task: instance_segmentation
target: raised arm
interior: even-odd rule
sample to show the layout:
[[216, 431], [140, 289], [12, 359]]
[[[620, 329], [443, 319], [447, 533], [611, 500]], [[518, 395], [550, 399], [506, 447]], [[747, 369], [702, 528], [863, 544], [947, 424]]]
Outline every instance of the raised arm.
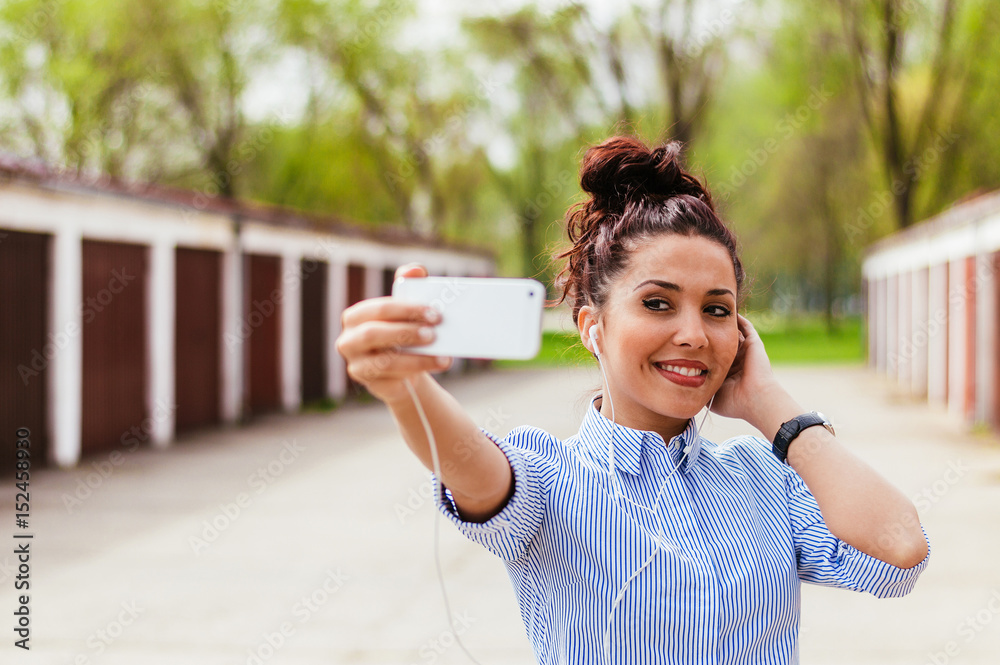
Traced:
[[[790, 445], [787, 460], [803, 480], [815, 498], [828, 528], [837, 538], [865, 553], [900, 568], [909, 568], [921, 562], [927, 554], [927, 545], [915, 506], [902, 492], [849, 450], [824, 427], [811, 427], [802, 431]], [[734, 365], [734, 371], [717, 394], [714, 409], [722, 415], [745, 419], [772, 442], [782, 423], [806, 412], [774, 378], [760, 338], [748, 320], [741, 316], [739, 325], [745, 341]]]
[[[486, 437], [453, 396], [434, 379], [431, 373], [446, 370], [451, 360], [400, 352], [400, 347], [427, 344], [433, 340], [434, 325], [440, 322], [440, 316], [435, 310], [386, 296], [364, 300], [346, 309], [342, 316], [342, 332], [336, 343], [337, 350], [346, 360], [348, 374], [388, 406], [408, 446], [428, 469], [433, 470], [430, 445], [416, 407], [404, 382], [408, 378], [429, 421], [437, 446], [441, 470], [441, 482], [449, 488], [462, 518], [471, 521], [484, 521], [501, 510], [513, 491], [513, 477], [510, 466], [502, 451]], [[419, 277], [428, 275], [422, 265], [410, 264], [397, 269], [396, 276]]]

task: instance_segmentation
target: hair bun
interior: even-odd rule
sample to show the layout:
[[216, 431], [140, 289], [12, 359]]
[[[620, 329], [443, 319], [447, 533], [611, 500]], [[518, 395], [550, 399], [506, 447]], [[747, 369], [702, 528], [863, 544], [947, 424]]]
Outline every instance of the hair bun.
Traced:
[[710, 197], [702, 185], [682, 168], [680, 157], [682, 145], [676, 140], [652, 149], [638, 139], [630, 137], [613, 137], [587, 150], [581, 166], [581, 187], [593, 196], [593, 205], [600, 209], [622, 211], [629, 201], [649, 195], [666, 198], [684, 194], [694, 196], [711, 205]]

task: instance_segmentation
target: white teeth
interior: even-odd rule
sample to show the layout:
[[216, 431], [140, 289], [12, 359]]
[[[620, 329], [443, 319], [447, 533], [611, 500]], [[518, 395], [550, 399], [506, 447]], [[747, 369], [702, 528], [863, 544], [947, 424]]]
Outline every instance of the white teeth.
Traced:
[[693, 368], [670, 365], [663, 366], [666, 371], [677, 373], [686, 376], [698, 376], [702, 374], [704, 370]]

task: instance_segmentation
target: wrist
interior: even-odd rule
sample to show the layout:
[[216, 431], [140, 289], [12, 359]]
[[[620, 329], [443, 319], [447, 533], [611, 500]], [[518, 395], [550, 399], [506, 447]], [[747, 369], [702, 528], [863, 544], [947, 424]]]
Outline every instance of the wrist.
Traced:
[[752, 405], [749, 423], [760, 431], [768, 441], [773, 441], [779, 429], [783, 423], [805, 412], [801, 405], [788, 394], [781, 385], [775, 382], [766, 386], [755, 392], [756, 396]]
[[[389, 389], [381, 392], [378, 396], [393, 412], [401, 408], [405, 409], [409, 409], [413, 408], [413, 401], [411, 396], [405, 385], [405, 379], [400, 379]], [[414, 391], [421, 395], [426, 391], [426, 381], [431, 378], [428, 372], [424, 371], [413, 374], [408, 377]]]
[[795, 454], [804, 451], [803, 444], [794, 443], [804, 435], [810, 441], [805, 447], [810, 448], [818, 442], [809, 435], [814, 431], [818, 431], [820, 425], [832, 436], [834, 432], [832, 426], [823, 414], [813, 411], [795, 417], [784, 423], [779, 430], [772, 443], [772, 450], [780, 461], [794, 464], [797, 458], [800, 462], [802, 458]]

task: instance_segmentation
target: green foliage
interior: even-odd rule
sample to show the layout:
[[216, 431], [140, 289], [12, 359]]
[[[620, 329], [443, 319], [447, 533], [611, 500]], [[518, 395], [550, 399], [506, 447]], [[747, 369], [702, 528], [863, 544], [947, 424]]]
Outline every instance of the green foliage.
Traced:
[[[626, 3], [610, 18], [600, 20], [583, 3], [548, 10], [530, 4], [509, 13], [470, 9], [446, 42], [422, 31], [426, 12], [413, 0], [7, 0], [0, 9], [0, 151], [44, 160], [62, 169], [193, 188], [209, 195], [237, 196], [376, 225], [399, 225], [433, 236], [478, 243], [497, 251], [500, 274], [535, 276], [550, 283], [558, 267], [549, 261], [565, 244], [564, 213], [581, 196], [576, 175], [584, 147], [623, 130], [653, 142], [686, 137], [688, 163], [705, 178], [741, 240], [745, 265], [755, 281], [751, 307], [825, 312], [828, 327], [852, 307], [864, 247], [899, 226], [898, 201], [884, 199], [893, 177], [907, 176], [912, 219], [921, 219], [972, 193], [1000, 187], [1000, 134], [994, 131], [1000, 91], [1000, 4], [990, 0], [896, 2], [894, 24], [883, 24], [886, 0], [743, 2], [738, 13], [687, 2]], [[252, 107], [254, 87], [274, 83], [275, 72], [294, 72], [303, 103], [279, 99], [280, 114]], [[899, 34], [900, 49], [886, 71], [881, 46], [888, 34]], [[901, 154], [893, 171], [884, 146], [897, 123]], [[879, 101], [892, 97], [893, 111]]]
[[583, 365], [596, 362], [593, 357], [582, 344], [579, 334], [573, 332], [545, 331], [542, 337], [542, 344], [538, 354], [535, 358], [523, 361], [507, 360], [494, 360], [494, 365], [498, 367], [514, 368], [548, 366]]
[[[820, 316], [798, 316], [779, 320], [766, 330], [758, 330], [772, 365], [824, 363], [862, 363], [865, 358], [865, 343], [863, 323], [860, 317], [849, 317], [838, 320], [832, 329], [828, 328], [825, 321]], [[752, 313], [748, 315], [752, 322], [756, 320]]]
[[[254, 192], [254, 197], [264, 202], [300, 209], [334, 213], [338, 216], [373, 225], [399, 223], [399, 215], [392, 199], [384, 190], [379, 164], [367, 148], [356, 127], [343, 126], [330, 123], [322, 126], [278, 128], [274, 130], [273, 139], [262, 146], [262, 153], [248, 174], [244, 185], [247, 190]], [[358, 197], [357, 192], [369, 192], [367, 197]]]

